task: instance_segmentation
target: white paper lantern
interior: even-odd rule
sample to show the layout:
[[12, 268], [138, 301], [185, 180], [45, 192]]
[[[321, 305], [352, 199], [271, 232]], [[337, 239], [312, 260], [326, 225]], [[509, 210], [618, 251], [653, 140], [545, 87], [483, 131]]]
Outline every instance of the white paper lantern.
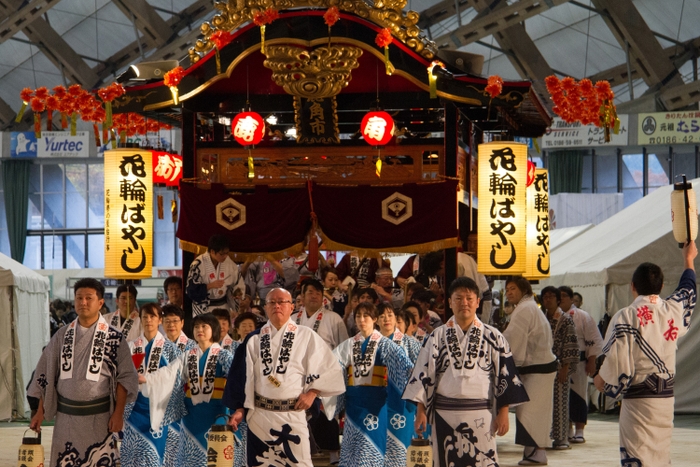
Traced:
[[17, 467], [43, 467], [44, 463], [44, 450], [41, 441], [41, 433], [39, 432], [36, 437], [29, 437], [23, 436], [21, 445], [19, 449], [18, 460]]
[[698, 214], [696, 197], [691, 183], [685, 181], [674, 184], [674, 189], [671, 195], [671, 207], [673, 231], [674, 237], [681, 247], [689, 241], [695, 241], [698, 233]]

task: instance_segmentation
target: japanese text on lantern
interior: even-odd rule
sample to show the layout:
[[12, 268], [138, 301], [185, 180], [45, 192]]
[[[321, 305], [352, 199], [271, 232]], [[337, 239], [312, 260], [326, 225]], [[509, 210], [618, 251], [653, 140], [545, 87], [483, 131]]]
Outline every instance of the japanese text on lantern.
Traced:
[[152, 195], [153, 185], [152, 151], [136, 151], [125, 149], [105, 151], [105, 276], [109, 278], [129, 278], [152, 277], [152, 247], [153, 199]]
[[527, 172], [527, 145], [511, 142], [495, 142], [478, 145], [478, 169], [479, 173], [478, 188], [478, 272], [485, 274], [501, 275], [508, 274], [521, 274], [525, 272], [526, 261], [526, 194]]
[[549, 235], [548, 178], [548, 171], [544, 169], [536, 169], [534, 181], [527, 189], [527, 253], [525, 277], [529, 279], [542, 279], [550, 276]]
[[177, 155], [164, 152], [157, 152], [153, 151], [153, 184], [164, 184], [167, 186], [179, 186], [179, 183], [182, 177], [182, 156]]

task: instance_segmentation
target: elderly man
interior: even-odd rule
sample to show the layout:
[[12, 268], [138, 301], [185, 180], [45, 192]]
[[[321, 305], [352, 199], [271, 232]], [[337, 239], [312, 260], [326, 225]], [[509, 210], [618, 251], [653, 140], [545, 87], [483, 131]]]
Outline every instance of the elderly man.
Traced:
[[116, 434], [124, 428], [124, 410], [126, 403], [135, 401], [138, 391], [138, 379], [129, 348], [118, 330], [110, 326], [100, 312], [103, 302], [104, 286], [95, 279], [84, 278], [75, 283], [75, 307], [79, 318], [59, 330], [53, 337], [41, 356], [35, 371], [35, 378], [29, 387], [29, 395], [40, 400], [37, 412], [32, 418], [30, 428], [39, 433], [43, 419], [55, 419], [50, 460], [52, 466], [96, 466], [115, 467], [118, 456]]
[[392, 306], [396, 310], [400, 309], [404, 302], [404, 291], [400, 288], [392, 286], [394, 285], [393, 271], [388, 267], [383, 267], [378, 269], [375, 275], [375, 283], [371, 284], [372, 289], [376, 291], [379, 296], [382, 303], [386, 303]]
[[237, 350], [229, 374], [224, 396], [224, 403], [235, 412], [228, 421], [235, 431], [245, 416], [248, 426], [247, 449], [247, 466], [283, 465], [312, 467], [309, 439], [305, 410], [310, 408], [317, 396], [329, 397], [343, 393], [345, 388], [342, 370], [331, 350], [321, 337], [310, 328], [298, 325], [291, 318], [293, 303], [291, 295], [286, 289], [276, 288], [269, 292], [266, 298], [266, 310], [269, 320], [262, 328], [249, 334]]
[[650, 467], [671, 465], [670, 447], [673, 428], [674, 406], [673, 384], [675, 375], [677, 340], [688, 331], [696, 300], [696, 276], [694, 266], [697, 249], [693, 241], [683, 248], [684, 269], [676, 290], [665, 300], [659, 297], [664, 281], [664, 276], [658, 265], [643, 262], [634, 272], [632, 278], [632, 293], [634, 300], [631, 305], [618, 311], [613, 317], [607, 330], [604, 349], [605, 359], [594, 382], [597, 389], [612, 397], [623, 395], [619, 423], [619, 433], [621, 465], [628, 466]]

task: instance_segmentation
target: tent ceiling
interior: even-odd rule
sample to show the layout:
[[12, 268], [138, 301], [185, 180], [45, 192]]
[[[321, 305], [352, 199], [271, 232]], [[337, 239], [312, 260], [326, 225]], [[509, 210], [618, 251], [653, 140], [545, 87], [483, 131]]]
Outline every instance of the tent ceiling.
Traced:
[[[649, 93], [658, 110], [683, 108], [700, 100], [700, 83], [695, 82], [695, 61], [700, 53], [700, 40], [695, 25], [700, 17], [700, 2], [680, 0], [440, 0], [409, 0], [407, 7], [421, 13], [421, 25], [441, 47], [484, 55], [483, 75], [499, 74], [505, 79], [531, 79], [540, 94], [544, 96], [543, 77], [551, 73], [579, 78], [610, 79], [619, 105]], [[199, 36], [199, 25], [215, 15], [214, 0], [7, 0], [0, 4], [0, 127], [17, 129], [12, 120], [20, 105], [19, 92], [24, 87], [54, 86], [79, 82], [88, 88], [110, 82], [129, 65], [138, 61], [168, 58], [185, 59], [187, 50]], [[629, 43], [633, 93], [629, 88], [626, 43]], [[670, 94], [681, 95], [681, 99], [670, 101]], [[651, 55], [654, 61], [644, 62]]]

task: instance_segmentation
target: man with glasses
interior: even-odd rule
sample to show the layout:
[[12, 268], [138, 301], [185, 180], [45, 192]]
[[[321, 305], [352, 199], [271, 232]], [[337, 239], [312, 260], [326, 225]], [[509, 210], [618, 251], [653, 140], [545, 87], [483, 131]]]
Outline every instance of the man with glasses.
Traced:
[[287, 465], [313, 467], [305, 411], [311, 407], [317, 396], [328, 397], [343, 393], [345, 389], [343, 374], [340, 365], [323, 339], [310, 328], [297, 325], [291, 318], [293, 303], [291, 294], [283, 288], [276, 288], [268, 293], [265, 305], [268, 321], [261, 329], [251, 332], [237, 350], [229, 373], [224, 396], [224, 403], [234, 412], [229, 421], [235, 431], [245, 416], [248, 426], [247, 449], [247, 465]]

